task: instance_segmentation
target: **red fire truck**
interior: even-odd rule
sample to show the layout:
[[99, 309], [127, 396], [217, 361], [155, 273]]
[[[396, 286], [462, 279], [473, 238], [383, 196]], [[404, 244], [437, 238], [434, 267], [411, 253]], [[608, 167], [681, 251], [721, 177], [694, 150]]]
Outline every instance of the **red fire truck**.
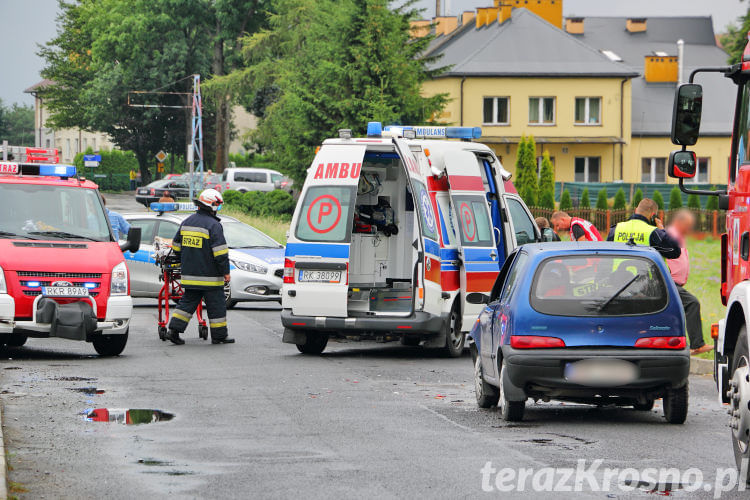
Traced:
[[[747, 464], [750, 459], [750, 360], [748, 338], [748, 327], [750, 321], [750, 42], [744, 52], [743, 62], [732, 66], [695, 69], [690, 76], [689, 83], [681, 84], [676, 91], [672, 123], [672, 142], [683, 149], [670, 153], [668, 175], [679, 179], [680, 190], [689, 194], [718, 196], [719, 208], [726, 211], [726, 231], [721, 240], [721, 284], [720, 291], [723, 304], [727, 306], [725, 318], [712, 326], [711, 333], [716, 342], [714, 375], [722, 403], [727, 403], [730, 416], [730, 427], [737, 466], [746, 481], [750, 481]], [[738, 86], [728, 176], [727, 189], [720, 191], [693, 190], [684, 186], [684, 179], [694, 177], [696, 173], [696, 154], [686, 149], [697, 142], [700, 125], [703, 93], [701, 85], [693, 83], [697, 75], [710, 72], [722, 73]]]

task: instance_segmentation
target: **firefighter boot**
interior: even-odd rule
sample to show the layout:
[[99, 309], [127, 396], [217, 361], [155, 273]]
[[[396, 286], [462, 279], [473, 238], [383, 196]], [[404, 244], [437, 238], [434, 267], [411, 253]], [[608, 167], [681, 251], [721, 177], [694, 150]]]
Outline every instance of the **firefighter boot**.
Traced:
[[181, 338], [179, 332], [170, 329], [167, 334], [167, 339], [168, 339], [173, 343], [177, 345], [184, 345], [185, 341]]

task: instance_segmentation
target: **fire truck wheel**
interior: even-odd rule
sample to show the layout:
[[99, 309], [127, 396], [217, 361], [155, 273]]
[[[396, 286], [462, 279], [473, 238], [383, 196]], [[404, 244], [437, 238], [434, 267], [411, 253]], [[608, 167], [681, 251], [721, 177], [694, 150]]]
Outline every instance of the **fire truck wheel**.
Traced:
[[663, 409], [664, 415], [667, 421], [672, 424], [683, 424], [686, 420], [688, 411], [689, 388], [687, 382], [684, 386], [678, 389], [671, 389], [667, 391], [663, 398]]
[[483, 378], [483, 370], [480, 358], [477, 354], [477, 358], [475, 362], [474, 378], [475, 388], [475, 392], [477, 403], [480, 408], [489, 408], [498, 404], [499, 396], [499, 390], [495, 387], [487, 383]]
[[4, 343], [9, 347], [20, 347], [24, 345], [28, 340], [28, 336], [26, 335], [11, 334]]
[[450, 315], [446, 333], [446, 339], [445, 352], [450, 357], [456, 358], [462, 356], [465, 340], [465, 335], [461, 330], [461, 315], [457, 306], [454, 306]]
[[124, 334], [114, 335], [100, 335], [94, 338], [93, 345], [97, 353], [101, 356], [116, 356], [122, 353], [127, 343], [128, 337], [128, 331]]
[[325, 350], [328, 340], [328, 335], [309, 332], [306, 335], [306, 342], [303, 344], [296, 344], [298, 351], [304, 354], [321, 354]]
[[[730, 429], [732, 433], [732, 441], [735, 458], [738, 470], [748, 470], [747, 466], [743, 467], [743, 461], [747, 462], [750, 458], [750, 357], [748, 353], [748, 345], [747, 328], [743, 326], [738, 337], [734, 351], [729, 385], [730, 397]], [[743, 479], [750, 485], [750, 473]]]

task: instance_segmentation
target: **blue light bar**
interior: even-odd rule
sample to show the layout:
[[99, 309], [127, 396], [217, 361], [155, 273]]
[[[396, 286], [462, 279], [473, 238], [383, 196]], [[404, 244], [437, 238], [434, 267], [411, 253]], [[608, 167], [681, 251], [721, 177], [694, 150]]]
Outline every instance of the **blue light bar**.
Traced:
[[41, 283], [38, 281], [27, 281], [25, 284], [26, 287], [31, 288], [37, 288], [41, 286]]
[[85, 282], [84, 287], [88, 289], [93, 289], [97, 288], [98, 285], [95, 283], [86, 283]]
[[39, 164], [39, 175], [42, 176], [73, 177], [75, 177], [77, 173], [76, 167], [72, 165], [44, 164]]
[[405, 130], [414, 130], [416, 138], [435, 138], [439, 139], [443, 138], [458, 139], [481, 139], [482, 131], [480, 127], [452, 127], [430, 126], [401, 126], [395, 125], [385, 127], [386, 131], [395, 133], [400, 136], [403, 136]]
[[157, 212], [170, 212], [177, 211], [179, 207], [178, 203], [168, 202], [153, 202], [149, 205], [151, 210]]
[[482, 132], [480, 127], [446, 127], [446, 137], [450, 138], [461, 139], [477, 139], [481, 138]]
[[382, 124], [379, 122], [369, 122], [367, 126], [367, 137], [382, 137]]

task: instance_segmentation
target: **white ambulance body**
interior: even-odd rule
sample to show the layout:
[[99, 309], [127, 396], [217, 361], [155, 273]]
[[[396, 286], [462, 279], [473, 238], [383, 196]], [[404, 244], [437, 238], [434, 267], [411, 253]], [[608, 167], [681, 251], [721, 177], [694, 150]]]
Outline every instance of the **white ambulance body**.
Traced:
[[[445, 348], [451, 356], [460, 356], [465, 339], [483, 306], [465, 302], [467, 293], [477, 292], [489, 294], [506, 256], [518, 245], [542, 240], [528, 208], [516, 194], [505, 191], [510, 175], [487, 145], [467, 141], [482, 134], [479, 129], [456, 127], [389, 127], [383, 132], [378, 122], [369, 124], [367, 138], [351, 138], [350, 131], [341, 131], [340, 138], [326, 140], [318, 151], [309, 171], [292, 221], [286, 249], [281, 319], [285, 329], [282, 341], [296, 344], [301, 353], [322, 353], [330, 336], [354, 339], [401, 340], [403, 344]], [[407, 138], [403, 137], [460, 137], [464, 141]]]

